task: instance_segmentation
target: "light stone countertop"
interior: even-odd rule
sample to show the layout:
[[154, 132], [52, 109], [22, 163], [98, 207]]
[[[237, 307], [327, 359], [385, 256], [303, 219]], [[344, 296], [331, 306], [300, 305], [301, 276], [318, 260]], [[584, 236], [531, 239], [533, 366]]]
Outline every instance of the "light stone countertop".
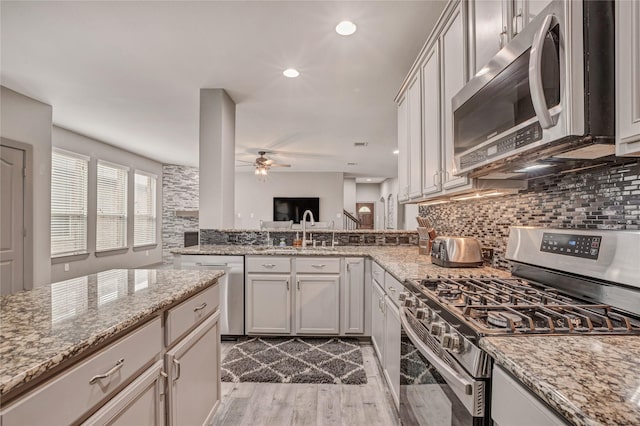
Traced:
[[640, 336], [506, 336], [502, 337], [486, 337], [481, 339], [480, 346], [492, 356], [496, 363], [511, 373], [550, 406], [575, 425], [640, 425]]
[[220, 271], [172, 270], [130, 270], [122, 269], [108, 271], [55, 283], [29, 291], [0, 297], [0, 397], [36, 379], [48, 371], [85, 351], [93, 348], [108, 339], [152, 317], [159, 312], [213, 284], [224, 273]]

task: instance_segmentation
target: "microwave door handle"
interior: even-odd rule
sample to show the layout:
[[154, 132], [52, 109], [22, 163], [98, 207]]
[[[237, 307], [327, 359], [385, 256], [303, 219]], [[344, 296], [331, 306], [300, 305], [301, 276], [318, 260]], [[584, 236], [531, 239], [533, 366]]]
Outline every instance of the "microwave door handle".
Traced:
[[552, 117], [547, 107], [542, 80], [542, 70], [541, 66], [544, 41], [547, 33], [550, 29], [554, 18], [553, 15], [547, 15], [545, 18], [541, 27], [535, 35], [530, 53], [529, 70], [529, 81], [532, 103], [537, 117], [542, 128], [547, 129], [554, 126]]

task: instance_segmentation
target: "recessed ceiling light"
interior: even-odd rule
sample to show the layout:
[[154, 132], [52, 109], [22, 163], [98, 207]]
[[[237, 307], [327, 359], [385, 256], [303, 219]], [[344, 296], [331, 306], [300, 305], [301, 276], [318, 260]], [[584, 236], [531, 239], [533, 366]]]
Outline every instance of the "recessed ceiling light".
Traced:
[[347, 165], [350, 166], [354, 166], [358, 164], [355, 162], [348, 162]]
[[393, 151], [393, 154], [398, 155], [399, 154], [399, 150], [397, 149]]
[[299, 76], [299, 72], [295, 69], [293, 68], [289, 68], [283, 71], [283, 75], [289, 78], [294, 78]]
[[353, 22], [349, 21], [340, 21], [342, 22], [338, 23], [335, 29], [338, 34], [345, 36], [351, 35], [356, 32], [357, 27], [356, 26]]
[[371, 178], [367, 178], [366, 180], [367, 182], [371, 182], [373, 180]]

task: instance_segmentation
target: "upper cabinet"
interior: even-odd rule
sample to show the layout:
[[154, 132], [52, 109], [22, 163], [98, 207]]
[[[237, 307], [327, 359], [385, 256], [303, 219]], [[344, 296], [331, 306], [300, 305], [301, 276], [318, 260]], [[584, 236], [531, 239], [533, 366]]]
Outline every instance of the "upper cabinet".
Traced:
[[409, 159], [408, 120], [407, 98], [404, 94], [398, 101], [397, 118], [398, 116], [398, 148], [399, 152], [398, 157], [398, 201], [403, 202], [409, 200]]
[[552, 0], [470, 0], [468, 8], [469, 24], [469, 38], [471, 71], [474, 76], [499, 51], [541, 12]]
[[616, 123], [616, 156], [640, 156], [640, 3], [636, 1], [621, 1], [615, 3], [616, 9]]

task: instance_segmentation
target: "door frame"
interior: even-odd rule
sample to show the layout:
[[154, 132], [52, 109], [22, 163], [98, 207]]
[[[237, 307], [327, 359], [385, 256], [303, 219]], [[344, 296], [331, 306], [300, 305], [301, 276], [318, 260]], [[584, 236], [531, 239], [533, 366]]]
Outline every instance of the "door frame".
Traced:
[[23, 225], [26, 233], [23, 237], [23, 289], [28, 290], [33, 289], [33, 214], [33, 146], [29, 144], [2, 137], [0, 137], [0, 145], [19, 150], [24, 151], [24, 165], [26, 169], [26, 173], [23, 179], [24, 188], [23, 189]]
[[[363, 204], [372, 205], [372, 209], [371, 213], [372, 217], [372, 230], [376, 230], [376, 209], [378, 208], [377, 203], [377, 201], [357, 201], [356, 203], [355, 210], [355, 214], [358, 219], [360, 219], [358, 211], [358, 206]], [[357, 228], [360, 229], [364, 229], [362, 228]]]

